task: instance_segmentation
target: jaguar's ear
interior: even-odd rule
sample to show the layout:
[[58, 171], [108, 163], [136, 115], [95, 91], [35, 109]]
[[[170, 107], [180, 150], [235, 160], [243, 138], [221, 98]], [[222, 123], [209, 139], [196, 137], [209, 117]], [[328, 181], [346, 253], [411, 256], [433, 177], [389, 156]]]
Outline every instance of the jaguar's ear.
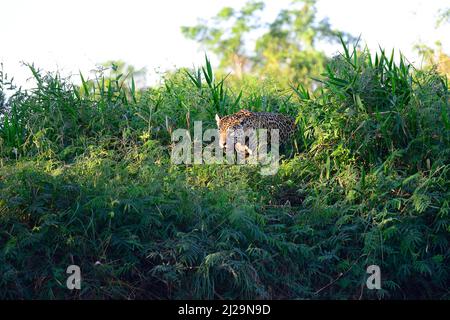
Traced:
[[216, 114], [215, 117], [216, 122], [218, 127], [220, 127], [220, 124], [221, 120], [218, 114]]

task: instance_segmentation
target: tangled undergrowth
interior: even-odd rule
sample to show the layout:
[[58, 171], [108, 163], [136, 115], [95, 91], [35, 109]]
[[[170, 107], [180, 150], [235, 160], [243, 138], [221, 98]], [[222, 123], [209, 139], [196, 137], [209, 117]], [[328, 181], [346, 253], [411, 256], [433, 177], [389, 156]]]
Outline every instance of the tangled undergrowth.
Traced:
[[[330, 62], [318, 88], [313, 93], [299, 85], [286, 90], [267, 80], [252, 85], [251, 91], [216, 80], [208, 60], [204, 69], [179, 71], [168, 76], [163, 86], [140, 91], [120, 78], [85, 80], [79, 86], [54, 74], [44, 74], [30, 65], [36, 80], [36, 88], [28, 91], [17, 90], [7, 99], [4, 94], [10, 85], [2, 72], [0, 80], [0, 298], [102, 299], [180, 299], [256, 299], [450, 299], [450, 266], [450, 129], [448, 84], [445, 78], [432, 71], [415, 70], [402, 58], [397, 62], [382, 51], [375, 56], [344, 46], [344, 52]], [[193, 128], [193, 121], [202, 120], [205, 126], [214, 127], [214, 113], [231, 113], [242, 108], [288, 113], [296, 117], [299, 130], [293, 146], [286, 152], [276, 176], [261, 176], [257, 166], [221, 165], [175, 165], [170, 162], [171, 134], [176, 128]], [[73, 264], [79, 265], [82, 272], [82, 290], [68, 290], [66, 268]], [[367, 290], [368, 265], [381, 266], [382, 290]]]

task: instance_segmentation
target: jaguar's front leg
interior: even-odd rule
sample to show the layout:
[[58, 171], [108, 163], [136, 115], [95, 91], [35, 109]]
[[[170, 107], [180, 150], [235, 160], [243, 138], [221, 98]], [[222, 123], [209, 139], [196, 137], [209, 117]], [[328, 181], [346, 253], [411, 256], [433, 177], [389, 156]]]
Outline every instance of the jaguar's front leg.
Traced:
[[237, 142], [235, 145], [235, 150], [238, 152], [244, 153], [244, 155], [247, 150], [249, 148], [244, 144]]
[[236, 151], [246, 158], [248, 156], [252, 156], [253, 154], [253, 150], [249, 148], [250, 147], [245, 144], [243, 144], [238, 142], [238, 143], [235, 144], [235, 147]]

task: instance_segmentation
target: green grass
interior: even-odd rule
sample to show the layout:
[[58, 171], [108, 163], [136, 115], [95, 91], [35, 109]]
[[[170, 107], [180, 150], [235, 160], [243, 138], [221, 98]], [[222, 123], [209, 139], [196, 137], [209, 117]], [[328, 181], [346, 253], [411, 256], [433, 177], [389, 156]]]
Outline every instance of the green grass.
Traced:
[[[320, 79], [321, 86], [313, 92], [297, 84], [283, 89], [273, 80], [259, 80], [248, 76], [238, 83], [215, 77], [208, 59], [205, 67], [197, 70], [181, 70], [167, 75], [163, 86], [138, 92], [133, 82], [122, 78], [89, 80], [83, 77], [80, 87], [56, 74], [46, 74], [30, 66], [37, 83], [35, 90], [18, 91], [8, 99], [0, 96], [0, 298], [86, 299], [90, 298], [209, 299], [261, 298], [266, 299], [449, 299], [450, 265], [450, 150], [449, 93], [446, 79], [430, 71], [415, 70], [403, 57], [397, 62], [382, 50], [374, 56], [366, 50], [358, 51], [344, 46], [343, 54], [333, 59]], [[177, 128], [193, 129], [193, 121], [202, 120], [205, 128], [215, 126], [214, 113], [229, 114], [243, 108], [287, 113], [296, 117], [298, 126], [294, 150], [286, 152], [276, 176], [260, 176], [258, 166], [208, 165], [174, 165], [170, 163], [170, 134]], [[66, 288], [66, 267], [72, 264], [80, 265], [82, 273], [82, 289], [71, 291]], [[382, 290], [368, 290], [366, 268], [373, 264], [379, 265], [382, 273]], [[0, 75], [0, 93], [5, 92], [9, 85], [2, 71]]]

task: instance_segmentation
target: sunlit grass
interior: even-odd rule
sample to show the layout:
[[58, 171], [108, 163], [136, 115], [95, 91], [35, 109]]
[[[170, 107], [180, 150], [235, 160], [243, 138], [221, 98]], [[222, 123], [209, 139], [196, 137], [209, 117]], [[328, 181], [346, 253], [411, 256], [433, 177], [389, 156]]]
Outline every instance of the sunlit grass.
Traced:
[[[301, 299], [449, 298], [450, 260], [449, 252], [450, 146], [448, 83], [438, 74], [414, 69], [401, 57], [397, 65], [393, 56], [381, 51], [374, 55], [365, 50], [360, 51], [343, 45], [343, 53], [332, 60], [320, 80], [322, 85], [314, 92], [298, 84], [280, 90], [275, 81], [260, 81], [249, 76], [240, 83], [233, 83], [225, 77], [218, 81], [208, 60], [203, 68], [167, 74], [164, 86], [139, 91], [122, 77], [86, 79], [82, 76], [80, 87], [57, 75], [45, 74], [30, 65], [38, 86], [30, 91], [17, 91], [1, 109], [0, 142], [0, 298], [143, 298], [160, 299], [187, 298], [232, 299], [236, 298]], [[215, 127], [214, 114], [229, 114], [243, 108], [288, 113], [297, 118], [296, 150], [293, 155], [286, 154], [276, 175], [261, 177], [257, 167], [222, 165], [171, 165], [170, 160], [170, 133], [177, 128], [193, 129], [193, 120], [203, 120], [205, 127]], [[83, 278], [81, 291], [70, 291], [65, 287], [67, 265], [80, 264]], [[365, 286], [367, 265], [378, 264], [382, 271], [382, 290], [369, 291]], [[7, 90], [3, 79], [0, 90]]]

